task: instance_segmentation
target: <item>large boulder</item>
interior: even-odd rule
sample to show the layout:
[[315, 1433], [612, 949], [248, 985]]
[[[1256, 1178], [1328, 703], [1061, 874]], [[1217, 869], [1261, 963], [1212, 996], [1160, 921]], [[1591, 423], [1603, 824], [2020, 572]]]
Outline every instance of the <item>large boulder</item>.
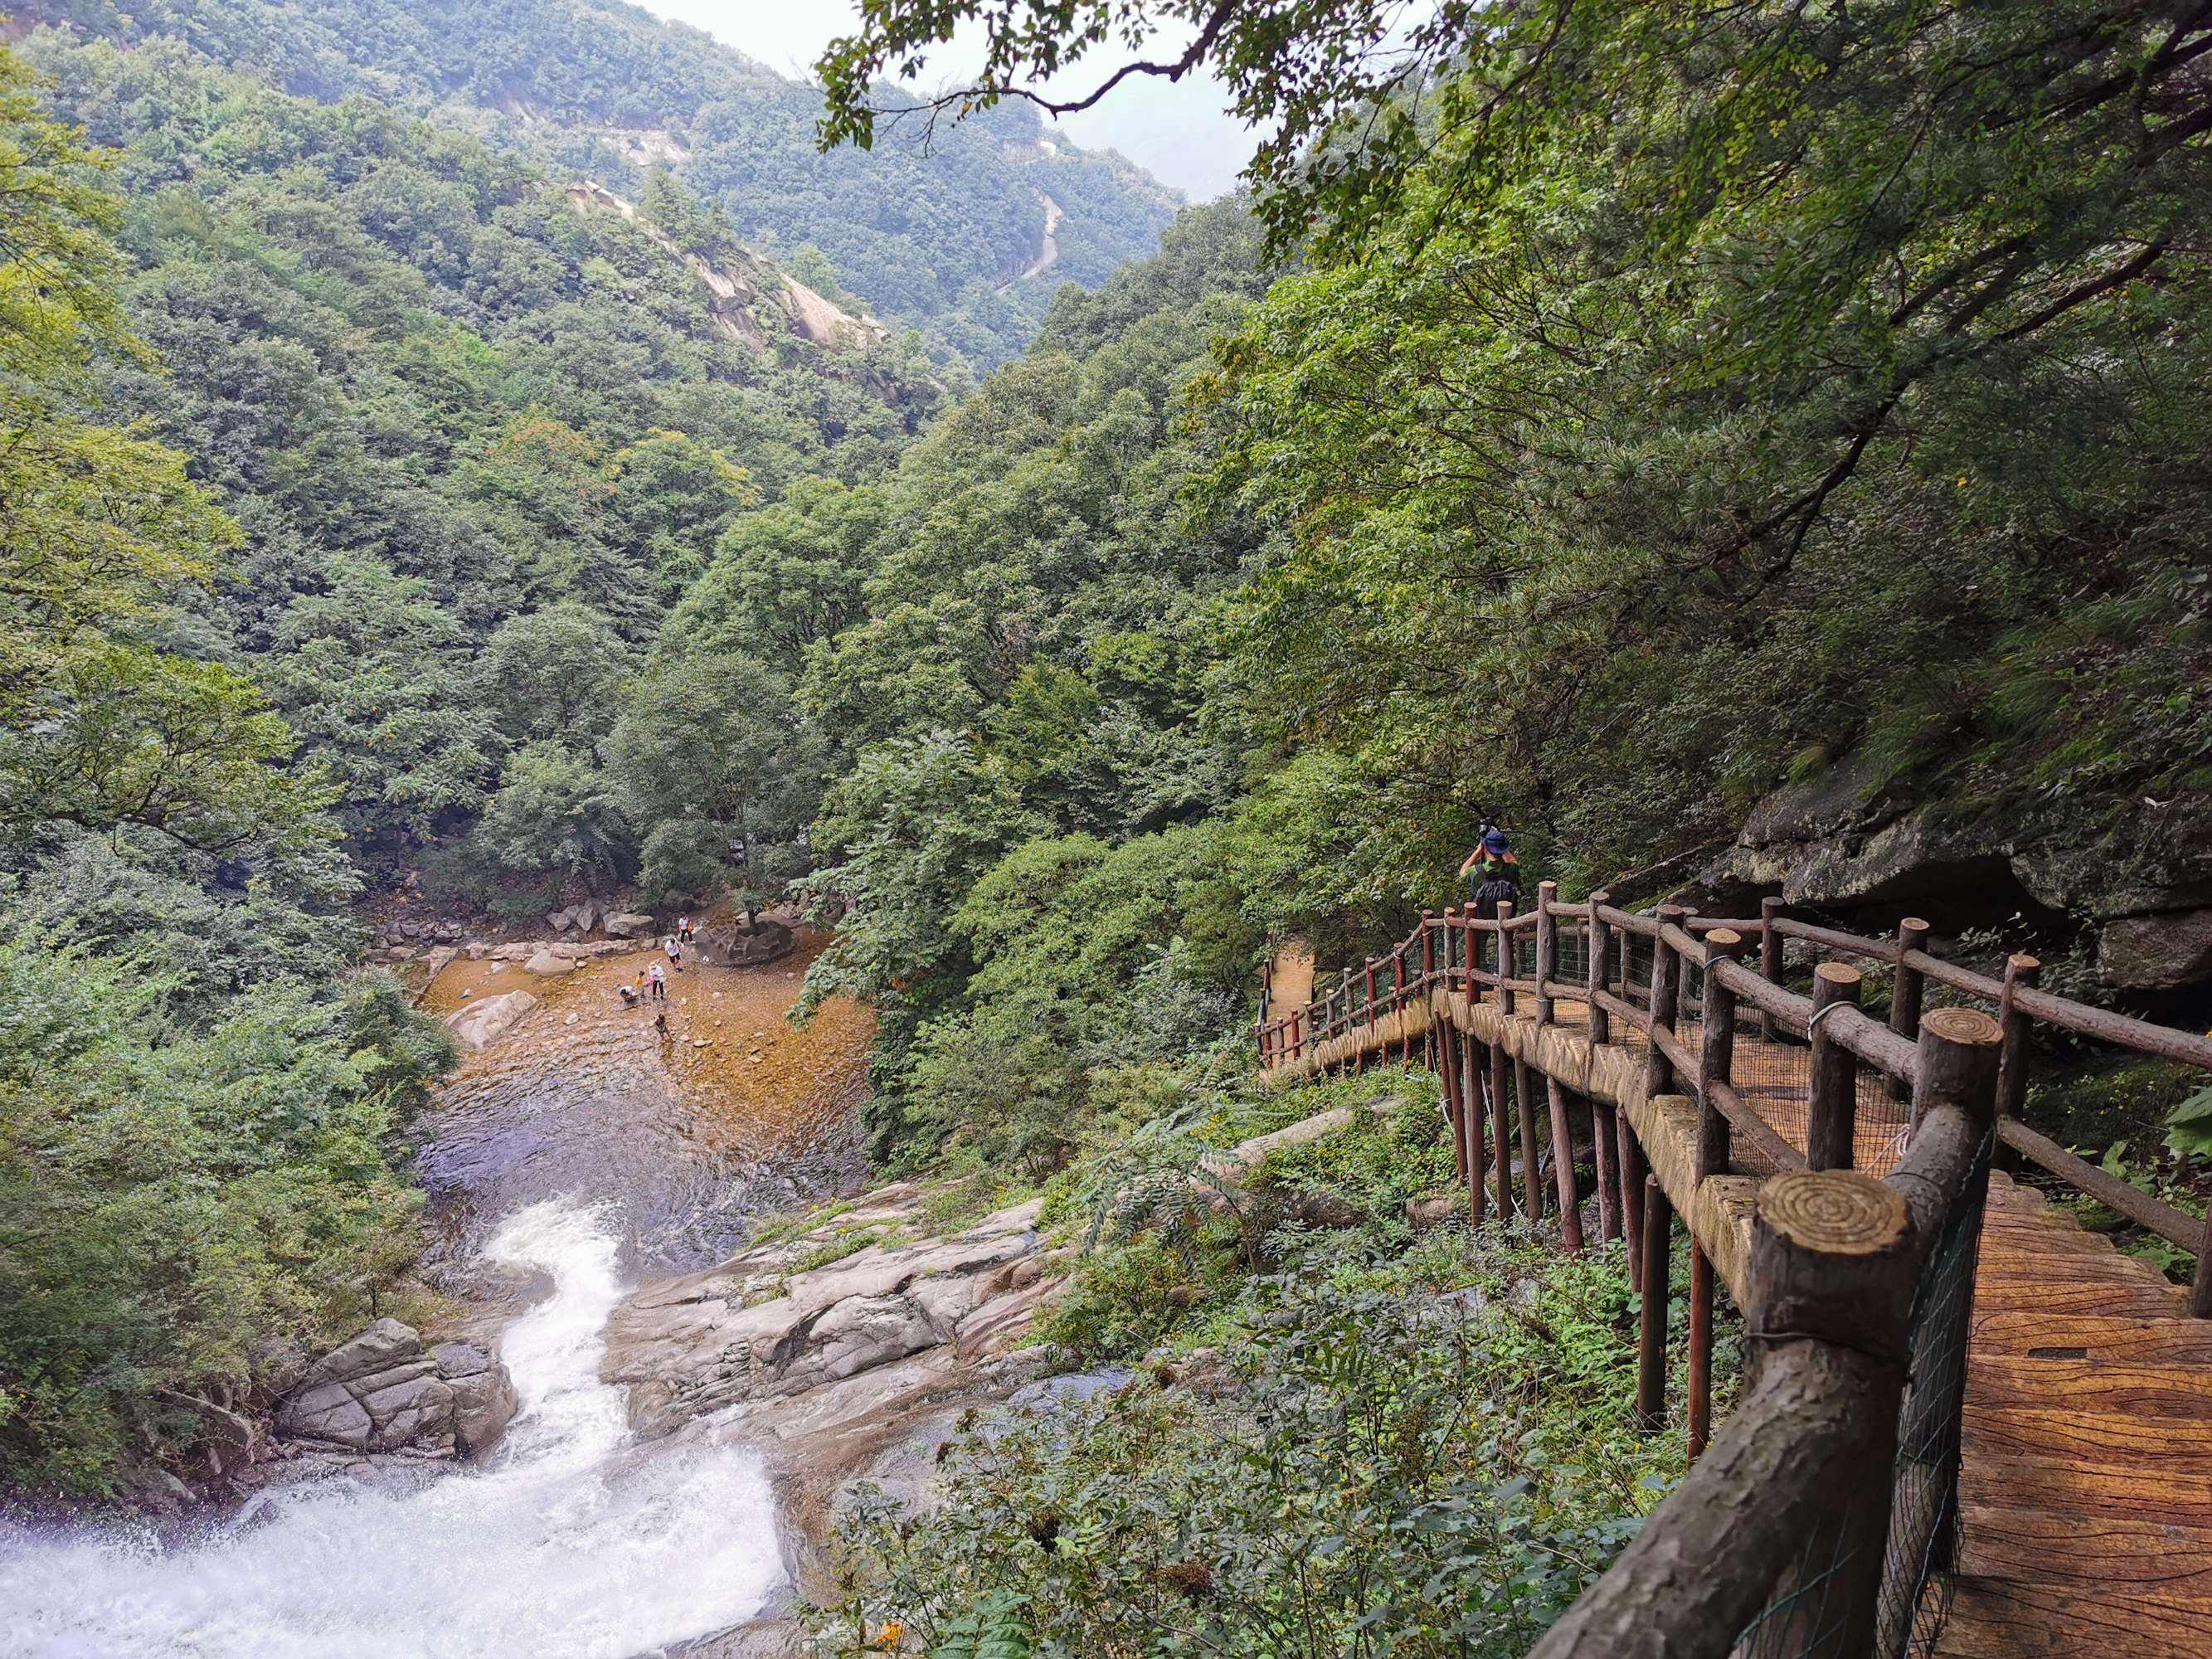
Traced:
[[553, 976], [570, 971], [577, 964], [574, 955], [548, 946], [530, 956], [523, 963], [526, 971], [539, 976]]
[[427, 1352], [414, 1328], [386, 1317], [311, 1365], [296, 1388], [279, 1402], [276, 1431], [289, 1441], [367, 1455], [407, 1449], [434, 1455], [479, 1455], [491, 1445], [514, 1412], [514, 1389], [502, 1365], [465, 1344], [446, 1344]]
[[795, 947], [795, 934], [788, 925], [762, 916], [750, 927], [735, 925], [708, 928], [702, 933], [702, 941], [714, 954], [714, 959], [728, 965], [744, 966], [766, 964], [789, 954]]
[[2118, 988], [2141, 991], [2172, 991], [2212, 977], [2212, 907], [2179, 911], [2122, 917], [2104, 925], [2098, 936], [2098, 963], [2102, 978]]
[[439, 1344], [430, 1351], [453, 1395], [453, 1434], [459, 1449], [467, 1457], [478, 1457], [497, 1440], [514, 1415], [520, 1402], [511, 1376], [502, 1364], [479, 1348], [459, 1341]]
[[539, 998], [526, 991], [519, 991], [476, 1000], [449, 1016], [447, 1022], [456, 1040], [474, 1052], [481, 1052], [514, 1030], [539, 1005]]
[[654, 918], [644, 913], [611, 913], [604, 919], [605, 930], [610, 937], [617, 939], [635, 939], [653, 936], [657, 930]]
[[2015, 890], [2009, 860], [1984, 835], [1947, 823], [1936, 809], [1922, 807], [1855, 842], [1809, 844], [1782, 889], [1790, 902], [1843, 908], [1956, 897], [1978, 890]]
[[1706, 860], [1673, 895], [1710, 913], [1746, 915], [1763, 895], [1832, 912], [1871, 911], [1875, 920], [1846, 925], [1887, 932], [1887, 918], [1910, 909], [1930, 918], [1940, 933], [1995, 925], [2016, 933], [2021, 919], [2045, 932], [2094, 929], [2105, 980], [2118, 989], [2153, 993], [2212, 980], [2212, 963], [2201, 954], [2199, 913], [2212, 907], [2212, 791], [2179, 791], [2166, 798], [2075, 800], [2031, 810], [2003, 800], [1913, 802], [1874, 763], [1855, 753], [1764, 799], [1747, 816], [1735, 844]]

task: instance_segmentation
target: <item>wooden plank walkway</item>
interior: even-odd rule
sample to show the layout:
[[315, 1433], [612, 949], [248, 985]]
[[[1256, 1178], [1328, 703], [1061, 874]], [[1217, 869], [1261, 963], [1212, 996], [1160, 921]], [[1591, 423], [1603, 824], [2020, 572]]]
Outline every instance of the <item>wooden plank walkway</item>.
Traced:
[[[2188, 1318], [2181, 1290], [2002, 1172], [1993, 1174], [1981, 1243], [1964, 1413], [1960, 1541], [1948, 1613], [1932, 1659], [2212, 1659], [2212, 1322]], [[1614, 1021], [1614, 1042], [1594, 1051], [1583, 1004], [1560, 1001], [1553, 1026], [1539, 1030], [1527, 1008], [1509, 1018], [1488, 993], [1477, 1003], [1441, 993], [1339, 1040], [1333, 1060], [1417, 1039], [1440, 1017], [1628, 1115], [1677, 1209], [1713, 1237], [1715, 1270], [1735, 1293], [1756, 1178], [1771, 1173], [1737, 1136], [1738, 1173], [1691, 1191], [1696, 1111], [1680, 1097], [1643, 1097], [1643, 1034]], [[1802, 1152], [1810, 1066], [1804, 1047], [1760, 1040], [1747, 1022], [1738, 1031], [1731, 1076], [1760, 1118]], [[1869, 1174], [1887, 1174], [1903, 1154], [1910, 1107], [1892, 1098], [1884, 1079], [1861, 1077], [1855, 1161]], [[1692, 1053], [1698, 1040], [1692, 1023], [1682, 1033]]]
[[1995, 1659], [2007, 1656], [2125, 1656], [2127, 1659], [2203, 1659], [2212, 1653], [2212, 1322], [2186, 1317], [2182, 1293], [2154, 1269], [2082, 1229], [2036, 1191], [1994, 1175], [1977, 1279], [1964, 1426], [1960, 1548], [1951, 1610], [1936, 1651], [1946, 1659]]

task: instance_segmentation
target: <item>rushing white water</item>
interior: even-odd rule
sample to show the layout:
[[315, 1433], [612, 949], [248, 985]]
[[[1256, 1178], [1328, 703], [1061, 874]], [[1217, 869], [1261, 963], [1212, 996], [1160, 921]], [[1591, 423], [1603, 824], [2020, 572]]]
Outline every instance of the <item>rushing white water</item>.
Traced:
[[621, 1392], [599, 1382], [605, 1322], [620, 1296], [614, 1238], [599, 1214], [554, 1200], [516, 1212], [487, 1247], [494, 1261], [549, 1272], [554, 1294], [507, 1329], [501, 1347], [520, 1394], [520, 1412], [484, 1468], [453, 1474], [399, 1496], [338, 1480], [281, 1490], [262, 1511], [198, 1544], [163, 1552], [141, 1534], [48, 1534], [0, 1548], [0, 1655], [14, 1659], [625, 1659], [743, 1620], [757, 1610], [781, 1577], [769, 1487], [758, 1458], [740, 1448], [630, 1446]]

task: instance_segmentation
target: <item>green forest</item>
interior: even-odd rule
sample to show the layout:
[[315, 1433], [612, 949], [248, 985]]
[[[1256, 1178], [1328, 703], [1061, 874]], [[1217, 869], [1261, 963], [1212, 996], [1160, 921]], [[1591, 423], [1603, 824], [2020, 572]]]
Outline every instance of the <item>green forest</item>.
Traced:
[[[870, 148], [818, 149], [819, 95], [690, 29], [663, 23], [624, 0], [505, 0], [428, 7], [385, 0], [159, 0], [123, 7], [99, 0], [27, 0], [13, 15], [128, 43], [174, 39], [214, 64], [248, 70], [276, 88], [327, 104], [356, 100], [399, 113], [437, 115], [496, 150], [543, 159], [565, 176], [596, 179], [633, 200], [661, 167], [707, 203], [721, 206], [743, 239], [781, 253], [793, 273], [823, 293], [860, 295], [888, 321], [920, 330], [938, 357], [994, 368], [1018, 353], [1035, 331], [1060, 279], [1095, 286], [1120, 264], [1152, 252], [1177, 198], [1116, 155], [1084, 154], [1025, 107], [1008, 107], [962, 125], [891, 125]], [[1040, 254], [1047, 198], [1063, 210], [1056, 264], [1044, 281], [1012, 281]]]
[[[797, 908], [836, 936], [807, 972], [800, 1012], [847, 993], [876, 1012], [864, 1133], [876, 1171], [948, 1183], [959, 1215], [1031, 1194], [1091, 1245], [1044, 1336], [1092, 1364], [1228, 1352], [1252, 1389], [1232, 1433], [1214, 1399], [1163, 1392], [1080, 1434], [1018, 1435], [930, 1518], [848, 1515], [845, 1621], [896, 1606], [939, 1653], [1522, 1653], [1680, 1475], [1680, 1456], [1622, 1433], [1631, 1313], [1617, 1273], [1407, 1227], [1405, 1206], [1449, 1176], [1433, 1080], [1392, 1071], [1274, 1100], [1247, 1075], [1261, 968], [1295, 938], [1333, 975], [1462, 896], [1460, 860], [1494, 819], [1533, 874], [1637, 902], [1685, 890], [1723, 915], [1792, 882], [1840, 917], [1942, 903], [1949, 935], [2009, 925], [2039, 941], [2049, 988], [2201, 1026], [2212, 952], [2142, 966], [2145, 921], [2212, 911], [2212, 24], [2194, 9], [2076, 0], [1492, 6], [1449, 0], [1382, 52], [1390, 8], [1363, 0], [1134, 8], [1178, 20], [1262, 140], [1246, 192], [1192, 208], [1121, 160], [1069, 146], [1024, 87], [1130, 58], [1109, 0], [872, 0], [807, 88], [622, 3], [33, 0], [0, 58], [0, 1482], [29, 1495], [97, 1504], [208, 1436], [205, 1399], [246, 1381], [271, 1336], [327, 1344], [392, 1308], [422, 1244], [405, 1132], [457, 1055], [394, 979], [362, 966], [383, 899], [523, 921], [566, 903]], [[1152, 1201], [1211, 1147], [1342, 1103], [1361, 1127], [1275, 1173], [1334, 1194], [1341, 1215], [1185, 1213]], [[1194, 1589], [1177, 1561], [1038, 1542], [1036, 1516], [1105, 1486], [1117, 1548], [1183, 1515], [1218, 1566]], [[2083, 1133], [2130, 1137], [2178, 1200], [2202, 1207], [2163, 1077]], [[956, 21], [984, 40], [982, 78], [922, 123], [886, 114]], [[1023, 283], [1048, 196], [1066, 215], [1055, 268]], [[1422, 1309], [1450, 1290], [1474, 1310], [1440, 1341]], [[826, 340], [799, 321], [797, 283], [841, 313]], [[1147, 1622], [1164, 1583], [1200, 1611]]]

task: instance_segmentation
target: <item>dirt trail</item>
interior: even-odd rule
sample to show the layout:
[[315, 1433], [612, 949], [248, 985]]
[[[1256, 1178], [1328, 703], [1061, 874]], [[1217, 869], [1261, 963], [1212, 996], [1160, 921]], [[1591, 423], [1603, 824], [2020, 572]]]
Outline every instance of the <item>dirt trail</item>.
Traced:
[[1060, 204], [1041, 191], [1036, 191], [1036, 198], [1046, 211], [1040, 252], [1016, 276], [1000, 283], [995, 291], [1003, 295], [1018, 283], [1033, 280], [1047, 272], [1058, 262], [1059, 250], [1056, 233], [1065, 216]]
[[1059, 252], [1056, 232], [1064, 217], [1063, 210], [1053, 198], [1038, 191], [1039, 199], [1044, 207], [1046, 215], [1040, 253], [1022, 272], [1020, 280], [1028, 281], [1041, 276], [1057, 262]]
[[1269, 1018], [1277, 1018], [1311, 1004], [1315, 975], [1315, 962], [1310, 948], [1304, 939], [1292, 939], [1279, 945], [1267, 974]]

